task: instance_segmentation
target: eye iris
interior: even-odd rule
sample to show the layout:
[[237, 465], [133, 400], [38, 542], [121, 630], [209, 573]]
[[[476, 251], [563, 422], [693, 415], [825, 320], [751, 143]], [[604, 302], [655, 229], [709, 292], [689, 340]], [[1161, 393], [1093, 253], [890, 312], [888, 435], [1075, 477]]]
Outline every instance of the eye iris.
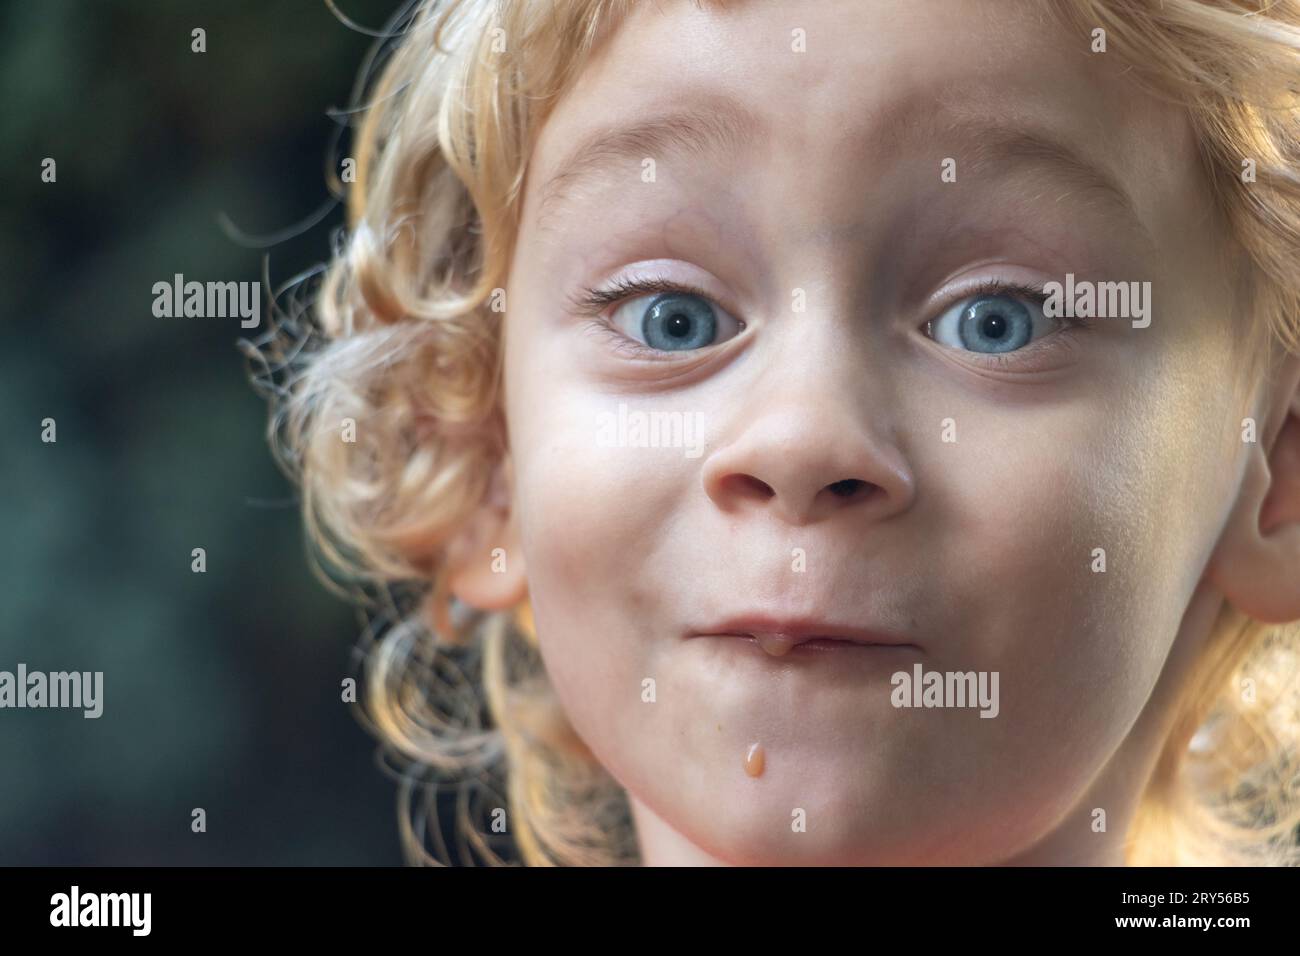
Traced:
[[959, 326], [961, 342], [972, 351], [1005, 352], [1020, 348], [1030, 339], [1033, 329], [1032, 318], [1027, 308], [1017, 300], [1007, 296], [996, 295], [978, 297], [963, 311]]
[[654, 348], [665, 350], [678, 350], [697, 349], [712, 343], [716, 335], [717, 320], [713, 310], [708, 304], [697, 296], [669, 293], [656, 298], [647, 310], [642, 325], [642, 330], [647, 344]]

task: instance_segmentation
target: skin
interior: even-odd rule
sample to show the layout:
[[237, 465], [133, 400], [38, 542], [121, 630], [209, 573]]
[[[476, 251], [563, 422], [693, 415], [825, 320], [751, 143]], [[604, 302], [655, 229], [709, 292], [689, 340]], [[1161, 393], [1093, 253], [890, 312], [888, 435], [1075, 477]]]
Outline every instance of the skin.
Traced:
[[[542, 127], [530, 165], [507, 291], [505, 409], [509, 440], [500, 488], [463, 531], [451, 587], [462, 600], [491, 609], [530, 597], [547, 671], [573, 727], [629, 795], [646, 864], [1121, 864], [1124, 833], [1189, 671], [1224, 600], [1272, 621], [1300, 618], [1300, 368], [1289, 358], [1264, 382], [1244, 382], [1228, 248], [1184, 114], [1136, 88], [1124, 65], [1026, 5], [826, 2], [789, 8], [760, 2], [721, 12], [681, 1], [642, 5], [603, 43]], [[961, 301], [971, 282], [1000, 278], [1039, 287], [1072, 271], [1078, 280], [1149, 280], [1154, 305], [1150, 327], [1099, 317], [1086, 329], [1055, 328], [1002, 360], [928, 338], [925, 325]], [[658, 153], [653, 183], [635, 156], [541, 210], [544, 187], [577, 142], [600, 124], [645, 117], [710, 96], [735, 97], [767, 125], [753, 148], [703, 154]], [[565, 303], [577, 291], [643, 272], [653, 261], [659, 274], [703, 288], [744, 329], [701, 350], [635, 355]], [[747, 611], [816, 616], [889, 633], [912, 646], [768, 657], [737, 638], [690, 636], [727, 615]], [[981, 163], [981, 131], [994, 124], [1033, 126], [1109, 174], [1130, 198], [1136, 220], [1051, 162], [1009, 158]], [[895, 708], [890, 676], [919, 662], [926, 671], [998, 672], [1000, 710]], [[632, 411], [698, 413], [708, 435], [698, 458], [678, 448], [604, 447], [596, 423], [623, 403]], [[767, 753], [762, 776], [746, 775], [743, 756], [754, 741]], [[510, 553], [509, 573], [487, 572], [492, 547]], [[1242, 442], [1241, 419], [1257, 418], [1259, 442]], [[808, 53], [789, 51], [793, 28], [806, 29]], [[956, 158], [957, 182], [941, 181], [943, 159]], [[861, 482], [847, 497], [829, 487], [848, 478]]]

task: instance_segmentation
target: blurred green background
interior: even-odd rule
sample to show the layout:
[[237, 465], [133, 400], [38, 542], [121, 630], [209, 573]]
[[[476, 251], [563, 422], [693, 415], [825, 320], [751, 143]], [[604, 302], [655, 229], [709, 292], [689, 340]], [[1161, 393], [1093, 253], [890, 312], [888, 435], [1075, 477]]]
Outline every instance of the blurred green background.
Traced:
[[[266, 405], [251, 389], [236, 341], [247, 335], [236, 318], [155, 318], [152, 285], [178, 273], [202, 281], [260, 281], [263, 251], [238, 244], [218, 224], [221, 213], [250, 235], [269, 235], [306, 219], [328, 199], [325, 159], [338, 125], [325, 111], [347, 106], [357, 70], [373, 39], [342, 24], [322, 1], [44, 0], [0, 6], [4, 199], [0, 246], [0, 416], [4, 438], [0, 504], [0, 669], [104, 671], [104, 715], [95, 721], [68, 710], [0, 710], [0, 864], [399, 864], [394, 785], [376, 768], [375, 744], [339, 697], [361, 626], [355, 612], [310, 576], [293, 489], [274, 467], [265, 440]], [[328, 257], [337, 208], [317, 226], [268, 250], [273, 285]], [[343, 14], [380, 31], [397, 3], [339, 0]], [[42, 444], [40, 422], [57, 420], [57, 444]], [[194, 807], [207, 810], [207, 833], [190, 832]], [[206, 548], [207, 573], [190, 571], [194, 547]], [[45, 156], [57, 160], [57, 182], [40, 181]], [[206, 53], [191, 52], [191, 30], [206, 29]]]

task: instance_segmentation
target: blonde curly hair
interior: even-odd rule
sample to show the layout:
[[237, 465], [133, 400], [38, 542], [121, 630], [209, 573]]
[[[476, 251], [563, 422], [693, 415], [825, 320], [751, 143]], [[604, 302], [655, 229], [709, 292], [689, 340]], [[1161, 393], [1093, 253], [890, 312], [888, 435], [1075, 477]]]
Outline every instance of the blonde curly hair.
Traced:
[[[255, 381], [271, 398], [269, 436], [278, 461], [299, 485], [313, 559], [327, 581], [361, 603], [369, 620], [362, 649], [364, 717], [399, 779], [399, 823], [409, 863], [635, 864], [638, 851], [625, 795], [575, 736], [546, 681], [527, 602], [512, 613], [479, 613], [452, 602], [445, 587], [445, 544], [484, 496], [506, 445], [502, 404], [500, 291], [505, 287], [527, 162], [539, 128], [601, 39], [630, 11], [632, 0], [426, 0], [405, 5], [371, 51], [354, 93], [356, 179], [347, 190], [348, 229], [309, 295], [303, 282], [268, 334], [249, 346]], [[1086, 42], [1098, 26], [1148, 89], [1185, 105], [1199, 138], [1203, 167], [1235, 240], [1251, 264], [1252, 334], [1270, 357], [1300, 350], [1300, 5], [1296, 0], [1041, 0]], [[1300, 864], [1300, 716], [1296, 626], [1264, 626], [1226, 605], [1191, 679], [1127, 837], [1127, 862], [1135, 864]], [[458, 789], [454, 855], [438, 823], [438, 795], [448, 786]], [[1257, 161], [1256, 182], [1241, 181], [1242, 156]]]

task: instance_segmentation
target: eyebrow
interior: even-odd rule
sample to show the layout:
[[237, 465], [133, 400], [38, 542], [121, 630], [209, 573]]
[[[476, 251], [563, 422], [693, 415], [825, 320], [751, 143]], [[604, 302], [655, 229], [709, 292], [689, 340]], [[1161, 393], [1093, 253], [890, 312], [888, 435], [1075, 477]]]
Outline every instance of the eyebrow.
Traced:
[[1152, 251], [1158, 247], [1139, 213], [1132, 197], [1117, 178], [1103, 167], [1092, 162], [1072, 146], [1046, 131], [987, 121], [963, 121], [948, 128], [949, 132], [972, 140], [975, 146], [967, 155], [967, 173], [983, 174], [1009, 164], [1029, 164], [1051, 169], [1055, 178], [1066, 186], [1096, 197], [1126, 219]]
[[[628, 175], [639, 175], [639, 163], [648, 157], [660, 161], [674, 156], [703, 159], [719, 152], [724, 155], [752, 148], [766, 131], [763, 121], [735, 100], [728, 98], [711, 98], [699, 106], [676, 109], [628, 124], [610, 124], [602, 126], [584, 136], [557, 167], [557, 171], [544, 186], [538, 215], [539, 225], [549, 210], [561, 204], [583, 184], [620, 171]], [[638, 166], [635, 172], [627, 167]]]
[[[1130, 196], [1115, 176], [1049, 131], [1005, 123], [998, 118], [952, 109], [952, 101], [941, 98], [932, 111], [920, 114], [898, 103], [867, 136], [899, 146], [927, 138], [931, 144], [954, 143], [948, 150], [958, 158], [959, 178], [968, 181], [971, 174], [979, 175], [1013, 165], [1031, 165], [1050, 170], [1058, 181], [1083, 193], [1093, 195], [1127, 221], [1150, 250], [1158, 248]], [[696, 106], [672, 110], [629, 124], [606, 124], [586, 134], [565, 158], [543, 188], [538, 215], [539, 229], [546, 230], [546, 217], [565, 203], [581, 186], [620, 171], [629, 175], [628, 164], [638, 164], [645, 158], [663, 159], [679, 155], [700, 160], [754, 148], [769, 127], [762, 118], [731, 97], [707, 96]], [[970, 148], [956, 149], [956, 142], [970, 143]]]

